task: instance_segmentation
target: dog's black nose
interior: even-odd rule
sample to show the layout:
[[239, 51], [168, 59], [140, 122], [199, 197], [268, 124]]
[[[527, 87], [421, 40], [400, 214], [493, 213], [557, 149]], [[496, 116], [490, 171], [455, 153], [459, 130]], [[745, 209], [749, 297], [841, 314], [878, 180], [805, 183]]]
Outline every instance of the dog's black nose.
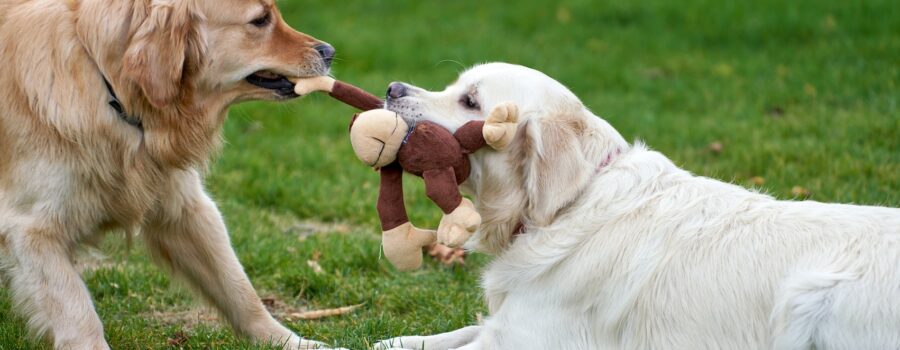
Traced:
[[387, 92], [387, 97], [393, 99], [400, 98], [406, 96], [407, 88], [405, 84], [398, 82], [394, 82], [389, 85]]
[[336, 51], [334, 47], [326, 43], [323, 43], [316, 46], [315, 45], [315, 49], [323, 60], [324, 60], [327, 65], [330, 65], [335, 55]]

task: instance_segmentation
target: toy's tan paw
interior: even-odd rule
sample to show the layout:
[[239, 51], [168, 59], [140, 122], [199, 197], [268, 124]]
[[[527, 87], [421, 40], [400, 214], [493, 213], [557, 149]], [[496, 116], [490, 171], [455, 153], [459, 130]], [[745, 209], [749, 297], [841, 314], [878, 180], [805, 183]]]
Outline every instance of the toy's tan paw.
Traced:
[[493, 109], [485, 122], [483, 130], [483, 135], [487, 144], [497, 150], [505, 149], [511, 142], [515, 136], [518, 125], [518, 109], [516, 105], [510, 102], [506, 102], [500, 104]]
[[408, 234], [408, 239], [419, 249], [432, 245], [436, 242], [436, 231], [432, 230], [427, 230], [412, 226]]
[[433, 231], [420, 229], [413, 226], [409, 222], [382, 233], [382, 244], [385, 258], [396, 268], [401, 271], [407, 271], [419, 268], [422, 264], [422, 247], [427, 246], [435, 242], [435, 232]]
[[481, 219], [480, 215], [475, 209], [473, 203], [469, 200], [464, 198], [459, 207], [449, 214], [445, 214], [441, 220], [437, 233], [437, 242], [452, 247], [456, 247], [460, 246], [467, 241], [469, 237], [476, 232], [481, 223]]
[[327, 76], [318, 76], [320, 77], [306, 78], [299, 78], [293, 81], [295, 84], [294, 92], [300, 96], [304, 96], [313, 92], [321, 91], [326, 92], [331, 92], [335, 83], [335, 79]]

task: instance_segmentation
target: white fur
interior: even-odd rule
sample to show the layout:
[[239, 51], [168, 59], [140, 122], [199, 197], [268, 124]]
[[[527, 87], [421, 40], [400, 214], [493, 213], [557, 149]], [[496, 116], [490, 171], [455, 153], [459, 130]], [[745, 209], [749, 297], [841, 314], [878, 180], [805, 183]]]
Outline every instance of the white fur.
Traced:
[[[691, 174], [642, 144], [628, 145], [614, 129], [584, 108], [565, 87], [533, 69], [505, 64], [486, 64], [471, 69], [442, 94], [413, 89], [410, 97], [393, 102], [405, 116], [439, 120], [451, 129], [468, 119], [483, 118], [494, 104], [512, 100], [523, 112], [522, 125], [511, 149], [505, 152], [482, 151], [473, 155], [473, 174], [467, 185], [486, 221], [469, 245], [498, 255], [483, 275], [483, 285], [491, 315], [476, 332], [461, 332], [432, 337], [401, 337], [382, 342], [377, 348], [396, 346], [411, 349], [751, 349], [900, 349], [900, 209], [820, 203], [812, 201], [783, 201], [727, 183]], [[478, 86], [483, 111], [462, 113], [446, 108], [468, 86]], [[526, 233], [512, 238], [512, 228], [519, 221], [526, 223]]]

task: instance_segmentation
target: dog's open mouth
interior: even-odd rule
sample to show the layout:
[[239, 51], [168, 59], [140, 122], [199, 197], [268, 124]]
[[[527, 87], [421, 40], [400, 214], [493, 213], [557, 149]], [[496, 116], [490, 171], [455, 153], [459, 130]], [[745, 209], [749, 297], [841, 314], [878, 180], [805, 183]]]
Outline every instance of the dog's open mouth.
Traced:
[[270, 71], [262, 70], [264, 71], [259, 71], [247, 77], [245, 80], [249, 83], [258, 87], [274, 91], [279, 95], [285, 97], [298, 97], [294, 91], [295, 84], [289, 80], [286, 76], [274, 73]]

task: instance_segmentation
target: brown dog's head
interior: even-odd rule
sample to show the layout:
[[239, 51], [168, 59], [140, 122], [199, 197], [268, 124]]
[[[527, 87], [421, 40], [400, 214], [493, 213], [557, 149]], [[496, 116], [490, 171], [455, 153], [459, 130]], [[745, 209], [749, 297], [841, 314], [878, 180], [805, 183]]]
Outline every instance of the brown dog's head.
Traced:
[[209, 104], [204, 99], [213, 99], [226, 105], [237, 101], [262, 99], [269, 100], [282, 100], [296, 97], [288, 77], [308, 77], [328, 74], [335, 51], [330, 45], [294, 30], [285, 23], [273, 0], [137, 0], [131, 6], [130, 21], [121, 28], [129, 34], [122, 60], [122, 72], [138, 86], [149, 103], [158, 108], [178, 103]]

